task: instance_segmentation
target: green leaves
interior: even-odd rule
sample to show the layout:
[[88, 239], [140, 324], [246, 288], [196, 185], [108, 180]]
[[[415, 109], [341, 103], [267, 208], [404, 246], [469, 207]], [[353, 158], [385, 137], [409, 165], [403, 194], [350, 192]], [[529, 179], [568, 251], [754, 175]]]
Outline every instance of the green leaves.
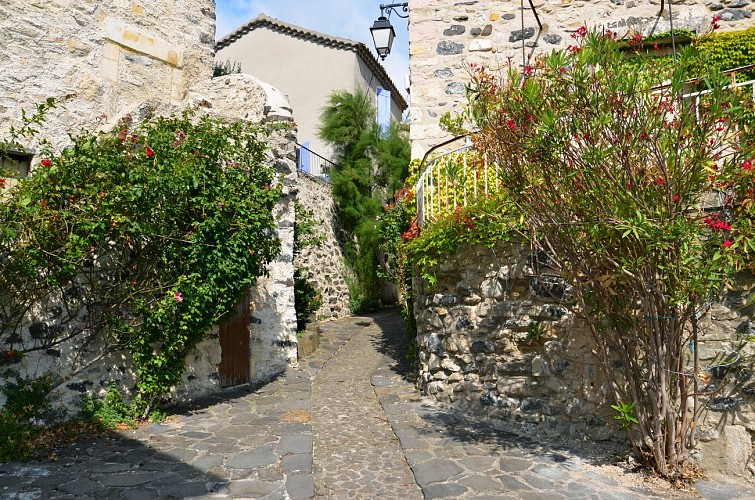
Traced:
[[[87, 324], [73, 335], [91, 334], [109, 339], [112, 344], [128, 347], [133, 355], [139, 377], [137, 389], [146, 403], [180, 382], [187, 355], [219, 319], [227, 314], [280, 250], [272, 211], [280, 195], [273, 168], [265, 164], [265, 128], [241, 122], [229, 124], [206, 116], [197, 118], [190, 109], [181, 116], [153, 117], [131, 130], [125, 126], [111, 134], [82, 133], [74, 137], [72, 147], [49, 155], [51, 166], [40, 168], [32, 178], [21, 180], [0, 211], [4, 250], [7, 256], [0, 279], [0, 334], [6, 340], [14, 331], [26, 307], [62, 294], [66, 315], [61, 321], [74, 321], [87, 305]], [[63, 337], [60, 329], [51, 328], [43, 342], [52, 346]]]
[[620, 402], [616, 405], [611, 405], [611, 408], [619, 413], [612, 418], [619, 421], [619, 431], [629, 431], [634, 424], [638, 424], [640, 422], [635, 418], [634, 414], [636, 403], [634, 402], [630, 403]]

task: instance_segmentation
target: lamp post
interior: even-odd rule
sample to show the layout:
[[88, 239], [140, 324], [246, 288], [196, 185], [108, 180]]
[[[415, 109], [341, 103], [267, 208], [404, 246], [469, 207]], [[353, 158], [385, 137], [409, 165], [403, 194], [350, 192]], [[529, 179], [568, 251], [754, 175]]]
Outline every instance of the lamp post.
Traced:
[[[383, 61], [391, 50], [395, 36], [395, 31], [389, 20], [390, 15], [395, 12], [400, 18], [408, 18], [408, 2], [401, 3], [381, 4], [380, 6], [381, 14], [370, 29], [375, 47], [376, 51]], [[402, 15], [397, 9], [399, 6], [406, 15]], [[387, 18], [385, 15], [387, 12]]]

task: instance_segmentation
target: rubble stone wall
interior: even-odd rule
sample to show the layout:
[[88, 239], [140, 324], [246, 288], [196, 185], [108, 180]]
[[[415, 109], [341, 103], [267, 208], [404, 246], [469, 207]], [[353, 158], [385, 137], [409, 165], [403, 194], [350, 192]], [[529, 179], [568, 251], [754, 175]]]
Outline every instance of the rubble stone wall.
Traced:
[[[410, 0], [409, 49], [412, 100], [410, 108], [411, 124], [412, 156], [419, 159], [431, 147], [450, 137], [439, 128], [439, 118], [447, 111], [458, 110], [465, 99], [465, 85], [469, 79], [468, 67], [472, 62], [495, 70], [511, 64], [521, 67], [541, 54], [576, 43], [571, 36], [581, 25], [598, 30], [611, 30], [623, 38], [627, 33], [658, 34], [670, 31], [672, 20], [674, 29], [689, 29], [701, 34], [707, 31], [714, 15], [721, 16], [721, 31], [740, 30], [752, 25], [753, 0], [677, 0], [667, 3], [660, 14], [660, 0], [534, 0], [535, 12], [527, 1], [522, 12], [520, 0], [475, 0], [450, 2], [439, 0]], [[543, 27], [537, 24], [535, 13]]]
[[[594, 344], [587, 328], [570, 310], [570, 287], [555, 276], [536, 276], [531, 267], [530, 246], [518, 244], [500, 244], [492, 248], [465, 245], [437, 271], [437, 284], [431, 289], [419, 287], [415, 307], [418, 335], [420, 389], [438, 400], [458, 405], [472, 412], [507, 421], [527, 433], [578, 440], [622, 439], [609, 404], [614, 404], [600, 365], [593, 354]], [[716, 394], [700, 399], [707, 407], [701, 429], [700, 458], [706, 469], [745, 475], [752, 446], [749, 435], [755, 435], [755, 380], [750, 380], [755, 350], [751, 337], [755, 336], [754, 306], [747, 301], [755, 288], [755, 278], [749, 273], [740, 277], [738, 288], [730, 291], [723, 302], [711, 305], [704, 314], [699, 348], [703, 391], [719, 389]], [[738, 351], [740, 362], [726, 370], [710, 369]]]
[[343, 255], [341, 238], [331, 185], [323, 179], [305, 174], [299, 173], [297, 186], [298, 190], [297, 198], [304, 208], [313, 212], [313, 219], [317, 224], [314, 236], [320, 236], [324, 238], [321, 245], [305, 247], [294, 264], [302, 271], [303, 277], [311, 282], [322, 296], [322, 305], [315, 315], [318, 320], [344, 317], [349, 314], [349, 291], [345, 279], [347, 272]]
[[[10, 0], [0, 3], [0, 65], [4, 69], [0, 74], [0, 135], [19, 122], [21, 109], [29, 111], [50, 97], [58, 98], [60, 105], [44, 128], [41, 136], [50, 139], [56, 148], [68, 143], [67, 132], [113, 123], [146, 100], [182, 101], [193, 84], [209, 79], [212, 74], [215, 25], [214, 0], [192, 0], [151, 2], [122, 0], [82, 1], [57, 0], [45, 1]], [[34, 150], [38, 146], [33, 142], [25, 146]]]

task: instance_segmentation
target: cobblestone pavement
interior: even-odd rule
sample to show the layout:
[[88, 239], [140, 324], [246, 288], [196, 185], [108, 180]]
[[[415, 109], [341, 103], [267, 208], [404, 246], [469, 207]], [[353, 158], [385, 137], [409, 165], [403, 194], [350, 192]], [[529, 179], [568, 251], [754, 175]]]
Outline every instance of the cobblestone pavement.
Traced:
[[401, 318], [394, 312], [385, 312], [370, 318], [353, 318], [325, 324], [320, 350], [276, 380], [256, 390], [245, 388], [226, 391], [165, 423], [147, 425], [135, 430], [115, 432], [94, 442], [82, 442], [58, 451], [58, 461], [0, 464], [0, 499], [32, 499], [273, 498], [364, 498], [617, 499], [663, 498], [754, 499], [755, 489], [745, 483], [707, 481], [696, 484], [697, 493], [672, 493], [623, 475], [617, 467], [595, 466], [607, 461], [591, 447], [571, 449], [549, 446], [421, 399], [409, 379], [407, 367], [401, 363]]

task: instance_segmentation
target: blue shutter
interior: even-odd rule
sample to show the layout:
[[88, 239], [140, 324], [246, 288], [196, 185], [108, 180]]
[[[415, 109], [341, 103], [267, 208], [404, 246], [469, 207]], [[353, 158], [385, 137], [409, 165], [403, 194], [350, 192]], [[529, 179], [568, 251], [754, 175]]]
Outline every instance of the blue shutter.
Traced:
[[310, 143], [309, 141], [305, 141], [300, 149], [299, 156], [299, 170], [304, 171], [302, 172], [310, 173], [310, 162], [311, 158], [309, 149]]
[[379, 87], [377, 89], [377, 121], [383, 135], [387, 134], [390, 126], [391, 118], [391, 92]]

